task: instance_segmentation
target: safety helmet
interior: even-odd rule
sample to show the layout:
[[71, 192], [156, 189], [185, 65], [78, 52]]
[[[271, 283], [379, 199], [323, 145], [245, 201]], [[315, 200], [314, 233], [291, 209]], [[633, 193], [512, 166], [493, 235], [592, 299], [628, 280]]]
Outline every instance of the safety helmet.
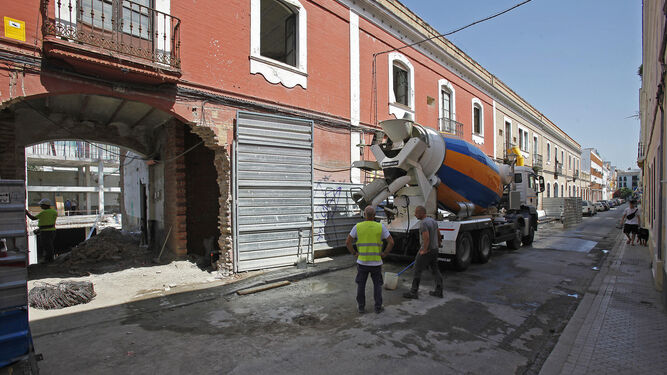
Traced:
[[39, 203], [40, 206], [43, 205], [51, 206], [51, 202], [48, 198], [44, 198], [40, 200]]

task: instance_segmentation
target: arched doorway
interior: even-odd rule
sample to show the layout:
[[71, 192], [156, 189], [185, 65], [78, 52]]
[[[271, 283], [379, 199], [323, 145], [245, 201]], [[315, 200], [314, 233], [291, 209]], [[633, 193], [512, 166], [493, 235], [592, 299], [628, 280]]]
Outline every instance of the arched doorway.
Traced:
[[[146, 197], [153, 209], [146, 220], [152, 247], [161, 247], [164, 243], [166, 257], [180, 257], [190, 254], [206, 257], [217, 248], [220, 236], [220, 185], [217, 178], [223, 167], [210, 129], [187, 124], [176, 115], [136, 99], [94, 94], [65, 94], [29, 97], [6, 105], [0, 112], [0, 129], [12, 145], [13, 150], [3, 152], [0, 168], [0, 178], [25, 179], [24, 146], [47, 141], [76, 140], [92, 143], [99, 142], [118, 146], [123, 149], [124, 167], [131, 165], [135, 173], [124, 175], [124, 185], [135, 184], [139, 192], [143, 183]], [[134, 213], [125, 210], [124, 217], [130, 220], [142, 210], [137, 209]]]

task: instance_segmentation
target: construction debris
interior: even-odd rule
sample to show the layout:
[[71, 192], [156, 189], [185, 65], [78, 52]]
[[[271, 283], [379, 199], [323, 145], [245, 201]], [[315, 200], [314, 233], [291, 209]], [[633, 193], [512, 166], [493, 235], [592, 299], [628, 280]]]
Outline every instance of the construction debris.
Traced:
[[112, 227], [107, 227], [94, 236], [73, 248], [66, 262], [70, 265], [97, 262], [108, 260], [118, 260], [132, 258], [146, 253], [146, 250], [141, 248], [138, 241], [132, 236]]
[[41, 283], [37, 283], [29, 292], [28, 298], [30, 306], [39, 309], [57, 309], [76, 305], [90, 302], [96, 295], [94, 288], [92, 283], [87, 281], [62, 281], [57, 284]]

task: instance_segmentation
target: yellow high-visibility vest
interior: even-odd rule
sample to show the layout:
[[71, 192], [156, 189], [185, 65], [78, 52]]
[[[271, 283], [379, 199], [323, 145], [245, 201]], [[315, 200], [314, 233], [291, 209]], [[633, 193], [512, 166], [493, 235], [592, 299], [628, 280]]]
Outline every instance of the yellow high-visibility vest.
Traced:
[[376, 265], [371, 262], [381, 262], [382, 260], [381, 256], [382, 244], [382, 224], [374, 221], [364, 221], [356, 224], [357, 232], [357, 249], [359, 253], [358, 259], [358, 263], [366, 265]]

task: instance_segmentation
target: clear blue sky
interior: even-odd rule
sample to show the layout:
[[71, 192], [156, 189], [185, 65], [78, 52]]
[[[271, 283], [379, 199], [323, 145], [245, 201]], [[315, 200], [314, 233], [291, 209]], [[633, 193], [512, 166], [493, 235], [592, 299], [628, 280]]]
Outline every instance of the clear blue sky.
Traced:
[[[447, 38], [510, 87], [564, 130], [583, 147], [596, 147], [605, 160], [622, 169], [636, 168], [637, 145], [640, 127], [638, 119], [628, 118], [638, 113], [638, 94], [641, 83], [637, 70], [641, 63], [641, 0], [535, 0], [496, 18], [471, 27]], [[440, 32], [445, 33], [515, 5], [521, 0], [399, 0]]]

